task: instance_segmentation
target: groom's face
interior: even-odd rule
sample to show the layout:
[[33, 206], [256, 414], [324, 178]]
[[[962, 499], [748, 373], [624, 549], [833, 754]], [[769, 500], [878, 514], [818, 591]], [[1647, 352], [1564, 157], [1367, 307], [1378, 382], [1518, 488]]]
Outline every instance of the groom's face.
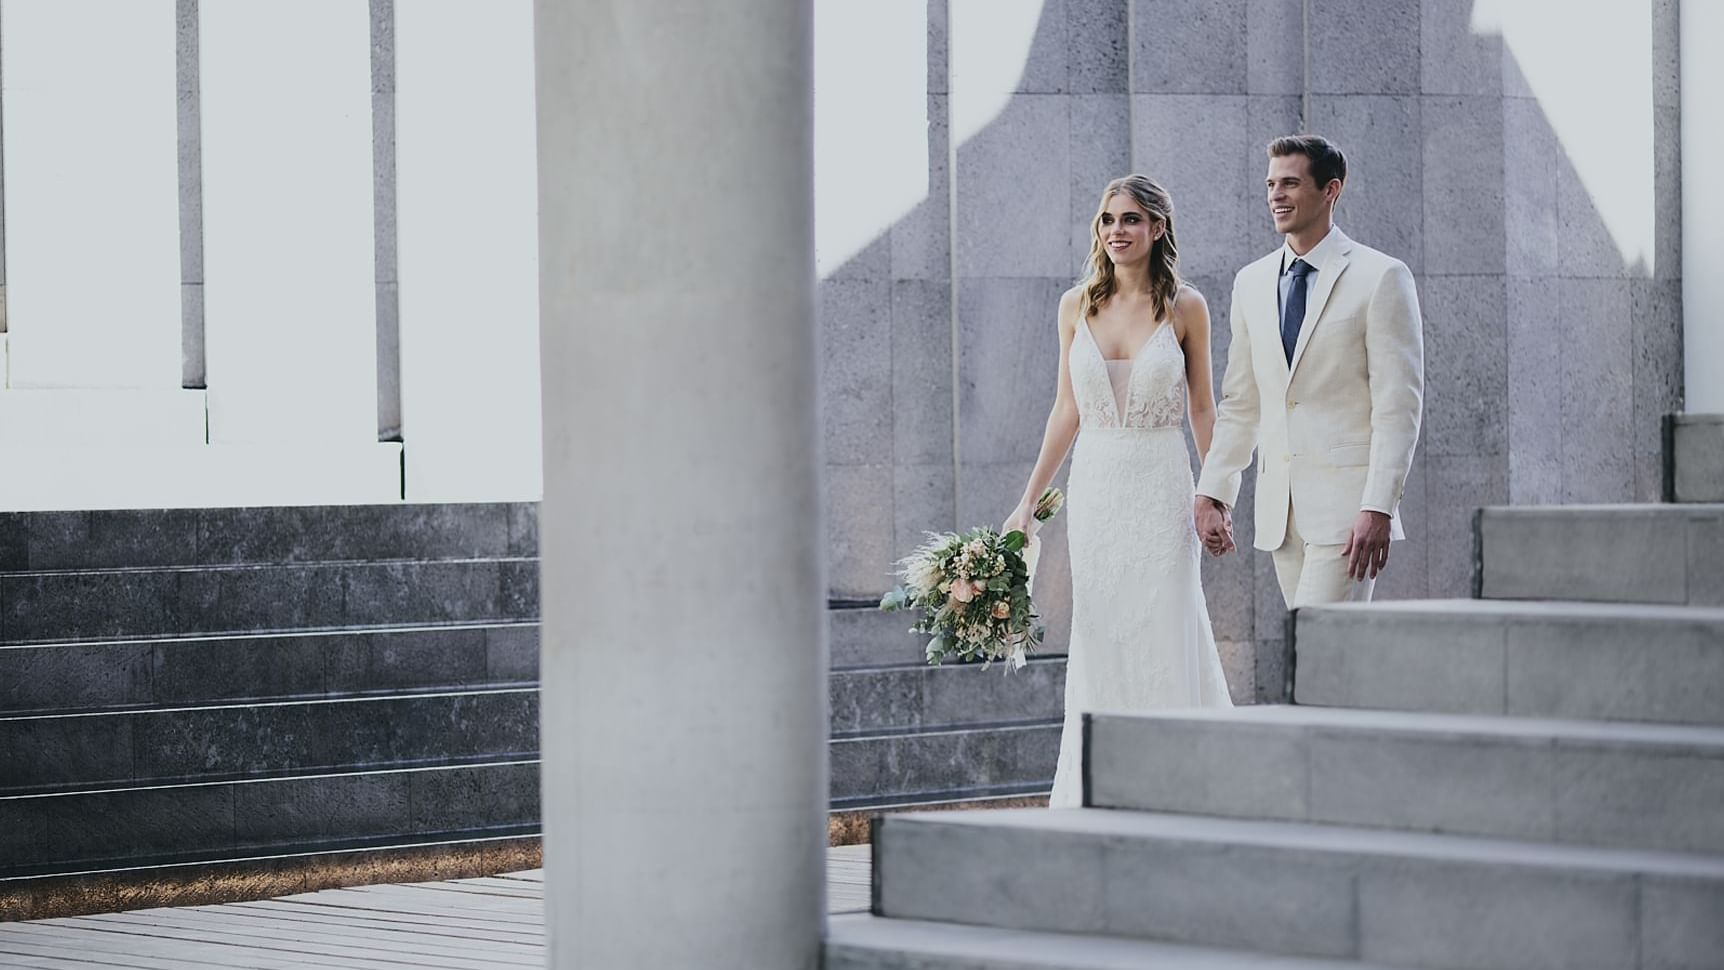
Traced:
[[1299, 233], [1318, 225], [1326, 218], [1333, 201], [1328, 192], [1317, 186], [1310, 173], [1310, 160], [1303, 153], [1271, 157], [1266, 181], [1268, 206], [1277, 232], [1283, 234]]

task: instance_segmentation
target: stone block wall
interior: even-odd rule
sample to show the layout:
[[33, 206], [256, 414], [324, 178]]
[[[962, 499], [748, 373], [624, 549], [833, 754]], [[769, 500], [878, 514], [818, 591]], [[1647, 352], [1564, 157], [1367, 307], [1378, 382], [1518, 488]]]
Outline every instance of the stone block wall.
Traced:
[[[943, 0], [929, 2], [930, 198], [821, 284], [833, 593], [865, 597], [886, 588], [891, 560], [913, 546], [922, 529], [997, 524], [1010, 509], [1035, 458], [1056, 375], [1055, 301], [1083, 270], [1089, 220], [1104, 182], [1132, 170], [1152, 175], [1173, 193], [1184, 273], [1209, 299], [1217, 378], [1227, 362], [1229, 295], [1235, 270], [1277, 245], [1261, 195], [1265, 143], [1275, 135], [1306, 130], [1333, 138], [1347, 151], [1352, 172], [1336, 221], [1355, 239], [1403, 259], [1417, 276], [1425, 324], [1427, 395], [1424, 430], [1402, 508], [1408, 534], [1378, 588], [1381, 598], [1468, 596], [1472, 584], [1472, 509], [1485, 504], [1650, 501], [1660, 497], [1659, 416], [1681, 407], [1680, 225], [1675, 2], [1642, 0], [1652, 21], [1655, 265], [1625, 264], [1572, 161], [1589, 143], [1557, 132], [1501, 35], [1476, 27], [1474, 0], [1046, 0], [1015, 89], [991, 123], [948, 152], [948, 45], [970, 42]], [[1250, 552], [1204, 563], [1209, 606], [1236, 698], [1278, 698], [1285, 612], [1267, 556]], [[1049, 649], [1063, 649], [1069, 601], [1062, 529], [1053, 528], [1039, 592], [1049, 618]], [[1240, 546], [1250, 547], [1250, 516], [1240, 517]]]

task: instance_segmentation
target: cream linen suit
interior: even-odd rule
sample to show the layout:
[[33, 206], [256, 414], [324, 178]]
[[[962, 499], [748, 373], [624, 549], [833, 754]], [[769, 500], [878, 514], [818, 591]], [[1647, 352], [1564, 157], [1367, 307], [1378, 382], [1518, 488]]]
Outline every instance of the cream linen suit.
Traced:
[[1392, 539], [1405, 538], [1398, 511], [1420, 427], [1423, 385], [1422, 325], [1413, 276], [1403, 262], [1353, 241], [1334, 228], [1306, 257], [1317, 270], [1309, 281], [1306, 314], [1289, 365], [1280, 337], [1280, 278], [1284, 262], [1295, 258], [1286, 246], [1246, 266], [1236, 275], [1231, 300], [1231, 342], [1212, 442], [1195, 491], [1233, 507], [1254, 449], [1258, 452], [1254, 546], [1272, 553], [1288, 608], [1347, 599], [1369, 599], [1373, 581], [1351, 582], [1340, 553], [1362, 508], [1390, 514]]

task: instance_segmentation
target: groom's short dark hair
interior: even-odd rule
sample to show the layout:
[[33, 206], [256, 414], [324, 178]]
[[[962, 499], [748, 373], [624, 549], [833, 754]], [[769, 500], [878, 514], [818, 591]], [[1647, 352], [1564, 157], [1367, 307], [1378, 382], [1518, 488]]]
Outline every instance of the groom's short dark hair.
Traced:
[[1346, 181], [1346, 160], [1340, 148], [1320, 135], [1305, 134], [1279, 137], [1268, 144], [1268, 155], [1272, 158], [1299, 154], [1307, 157], [1311, 174], [1319, 189], [1334, 180]]

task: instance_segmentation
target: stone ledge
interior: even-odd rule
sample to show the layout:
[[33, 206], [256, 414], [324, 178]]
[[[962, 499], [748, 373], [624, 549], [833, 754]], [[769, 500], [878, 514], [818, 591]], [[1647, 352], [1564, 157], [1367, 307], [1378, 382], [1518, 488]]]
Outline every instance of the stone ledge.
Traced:
[[1231, 710], [1169, 711], [1140, 715], [1090, 715], [1089, 805], [1102, 808], [1361, 826], [1408, 831], [1440, 832], [1568, 844], [1683, 852], [1724, 853], [1724, 830], [1714, 806], [1724, 779], [1724, 728], [1281, 706]]
[[1576, 600], [1724, 606], [1724, 505], [1695, 503], [1682, 505], [1594, 505], [1484, 508], [1477, 517], [1477, 594], [1492, 599]]
[[855, 810], [840, 810], [829, 813], [828, 832], [830, 846], [839, 846], [868, 844], [872, 837], [872, 828], [876, 821], [884, 812], [907, 813], [1048, 807], [1047, 794], [1031, 794], [929, 802], [908, 802]]
[[846, 914], [832, 917], [824, 950], [827, 970], [970, 970], [983, 966], [1011, 967], [1015, 970], [1142, 970], [1147, 967], [1192, 970], [1388, 970], [1380, 964], [1321, 961], [1300, 957], [1283, 957], [1261, 952], [1199, 948], [1150, 941], [1011, 930], [878, 917], [865, 914]]
[[1298, 704], [1433, 712], [1717, 724], [1724, 699], [1724, 610], [1682, 606], [1466, 600], [1326, 606], [1295, 613], [1296, 697]]
[[[1692, 926], [1693, 914], [1714, 912], [1724, 886], [1724, 858], [1298, 823], [1249, 821], [1092, 809], [929, 814], [887, 817], [874, 831], [874, 914], [1039, 932], [1081, 933], [1342, 959], [1365, 958], [1403, 966], [1486, 966], [1535, 968], [1706, 965], [1717, 953], [1704, 932], [1637, 933], [1634, 928]], [[1454, 939], [1467, 940], [1462, 955], [1434, 948]]]
[[1680, 414], [1671, 415], [1666, 434], [1667, 464], [1667, 500], [1680, 503], [1724, 502], [1724, 414]]

